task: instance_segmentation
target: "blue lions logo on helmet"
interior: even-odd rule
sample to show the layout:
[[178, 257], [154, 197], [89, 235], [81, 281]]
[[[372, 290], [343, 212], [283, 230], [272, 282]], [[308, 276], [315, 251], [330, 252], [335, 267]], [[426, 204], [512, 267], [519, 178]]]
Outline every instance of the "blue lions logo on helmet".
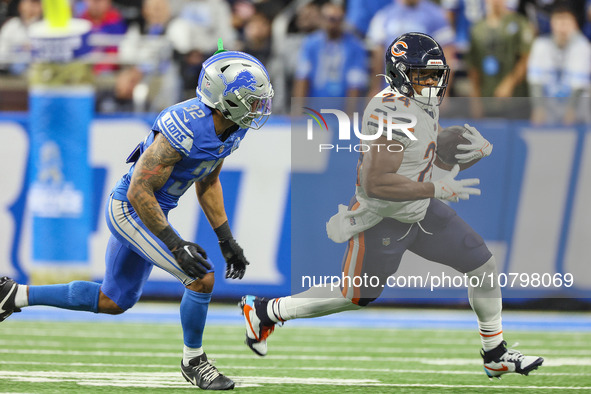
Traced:
[[230, 92], [232, 92], [240, 88], [245, 88], [253, 92], [257, 89], [253, 86], [257, 83], [256, 79], [252, 73], [246, 70], [242, 70], [236, 77], [233, 81], [228, 82], [223, 74], [219, 74], [222, 80], [226, 87], [223, 92], [223, 96], [225, 96]]

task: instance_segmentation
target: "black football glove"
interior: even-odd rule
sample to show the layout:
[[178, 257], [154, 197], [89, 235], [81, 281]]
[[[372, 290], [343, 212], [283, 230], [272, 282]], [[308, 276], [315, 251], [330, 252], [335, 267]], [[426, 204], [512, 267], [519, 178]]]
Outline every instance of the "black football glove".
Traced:
[[246, 267], [249, 263], [245, 257], [242, 249], [233, 237], [227, 221], [226, 222], [214, 230], [218, 237], [221, 250], [223, 256], [226, 261], [226, 271], [225, 278], [238, 279], [242, 279], [245, 273]]
[[172, 253], [181, 268], [189, 277], [201, 279], [212, 267], [206, 260], [206, 254], [203, 248], [202, 248], [197, 244], [185, 241], [182, 241], [182, 244], [178, 247]]
[[183, 240], [174, 231], [170, 226], [168, 226], [157, 235], [170, 250], [181, 268], [189, 277], [200, 279], [204, 277], [208, 270], [212, 268], [210, 263], [206, 261], [207, 256], [205, 250], [197, 244]]
[[238, 279], [242, 279], [245, 273], [246, 267], [249, 263], [246, 259], [243, 253], [243, 249], [238, 244], [235, 239], [232, 238], [227, 240], [219, 242], [222, 254], [226, 261], [226, 271], [225, 278]]

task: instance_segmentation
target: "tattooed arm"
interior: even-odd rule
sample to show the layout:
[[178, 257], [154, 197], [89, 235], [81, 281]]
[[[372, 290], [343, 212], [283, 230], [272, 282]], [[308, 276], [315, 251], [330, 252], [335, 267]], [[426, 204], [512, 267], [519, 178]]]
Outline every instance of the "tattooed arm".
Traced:
[[228, 223], [227, 217], [224, 206], [222, 187], [219, 177], [222, 165], [221, 162], [216, 169], [201, 181], [195, 183], [197, 195], [201, 206], [210, 224], [214, 230], [218, 238], [222, 254], [226, 261], [226, 278], [238, 279], [242, 279], [245, 273], [246, 267], [249, 263], [246, 259], [242, 249], [234, 238]]
[[189, 276], [193, 278], [203, 278], [212, 266], [205, 260], [207, 256], [205, 250], [195, 243], [186, 241], [179, 237], [169, 224], [158, 202], [155, 197], [154, 192], [164, 186], [169, 178], [175, 164], [181, 160], [181, 156], [159, 132], [153, 142], [140, 157], [134, 170], [128, 191], [127, 197], [142, 221], [152, 233], [156, 235], [169, 249], [182, 270]]
[[158, 202], [155, 197], [154, 192], [159, 189], [167, 182], [175, 164], [181, 160], [181, 156], [170, 144], [162, 134], [158, 133], [155, 137], [154, 141], [140, 157], [135, 167], [130, 183], [127, 195], [130, 202], [143, 222], [153, 234], [158, 234], [169, 225], [167, 220]]
[[219, 177], [223, 162], [216, 167], [216, 169], [201, 181], [195, 183], [196, 193], [200, 204], [211, 226], [215, 229], [227, 221], [227, 218], [224, 206], [222, 187]]

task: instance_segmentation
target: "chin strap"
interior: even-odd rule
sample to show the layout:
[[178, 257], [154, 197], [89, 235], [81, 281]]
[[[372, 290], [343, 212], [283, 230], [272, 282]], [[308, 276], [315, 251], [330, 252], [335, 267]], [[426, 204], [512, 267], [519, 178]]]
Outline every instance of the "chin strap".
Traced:
[[376, 76], [381, 76], [385, 78], [386, 82], [390, 85], [391, 85], [392, 78], [389, 76], [385, 74], [376, 74]]

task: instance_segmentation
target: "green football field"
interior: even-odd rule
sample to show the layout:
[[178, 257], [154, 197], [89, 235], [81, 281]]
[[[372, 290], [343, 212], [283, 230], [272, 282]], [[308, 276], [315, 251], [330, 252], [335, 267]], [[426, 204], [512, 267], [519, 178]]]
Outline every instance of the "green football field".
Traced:
[[[426, 329], [364, 329], [293, 325], [277, 329], [269, 341], [269, 355], [264, 358], [256, 357], [243, 343], [243, 326], [233, 325], [207, 325], [204, 342], [206, 351], [220, 370], [235, 380], [240, 392], [273, 393], [300, 392], [306, 393], [393, 392], [412, 393], [591, 392], [591, 332], [517, 331], [504, 337], [511, 344], [518, 339], [523, 343], [518, 348], [524, 353], [546, 357], [545, 365], [528, 376], [506, 375], [500, 380], [489, 380], [484, 374], [479, 353], [480, 342], [474, 330]], [[100, 322], [58, 322], [9, 319], [0, 325], [0, 393], [168, 393], [196, 389], [183, 380], [179, 368], [182, 337], [180, 325]]]

